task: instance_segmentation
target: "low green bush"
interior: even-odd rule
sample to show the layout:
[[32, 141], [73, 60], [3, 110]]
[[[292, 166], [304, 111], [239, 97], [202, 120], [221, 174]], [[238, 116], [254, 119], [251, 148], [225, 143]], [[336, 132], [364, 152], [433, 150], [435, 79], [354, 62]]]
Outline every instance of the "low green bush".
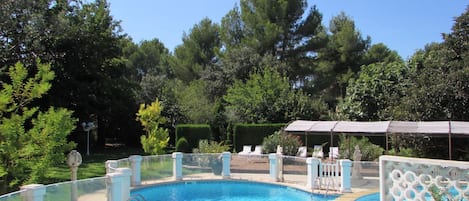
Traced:
[[361, 153], [361, 161], [373, 161], [377, 159], [383, 154], [384, 150], [383, 148], [370, 142], [368, 138], [364, 136], [360, 138], [353, 136], [348, 136], [348, 140], [346, 135], [340, 135], [339, 144], [339, 154], [341, 158], [344, 158], [353, 159], [353, 154], [355, 150], [355, 147], [357, 144]]
[[190, 152], [190, 148], [188, 143], [185, 137], [180, 137], [177, 142], [176, 145], [176, 151], [181, 152], [187, 153]]
[[298, 150], [302, 143], [299, 137], [297, 136], [292, 135], [288, 134], [282, 134], [282, 132], [280, 131], [275, 132], [275, 133], [264, 138], [262, 145], [264, 154], [265, 153], [275, 153], [278, 145], [282, 146], [284, 155], [288, 155], [295, 156]]

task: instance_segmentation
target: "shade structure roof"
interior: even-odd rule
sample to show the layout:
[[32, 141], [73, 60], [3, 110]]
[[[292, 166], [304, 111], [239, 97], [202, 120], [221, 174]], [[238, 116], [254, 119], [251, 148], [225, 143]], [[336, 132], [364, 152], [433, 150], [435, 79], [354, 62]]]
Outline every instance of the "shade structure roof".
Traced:
[[400, 133], [429, 134], [454, 134], [469, 135], [469, 122], [457, 121], [421, 121], [417, 122], [409, 121], [381, 121], [367, 122], [345, 121], [318, 121], [296, 120], [287, 125], [287, 126], [284, 130], [288, 132], [295, 132], [318, 133], [328, 132], [341, 133], [352, 133], [373, 134]]

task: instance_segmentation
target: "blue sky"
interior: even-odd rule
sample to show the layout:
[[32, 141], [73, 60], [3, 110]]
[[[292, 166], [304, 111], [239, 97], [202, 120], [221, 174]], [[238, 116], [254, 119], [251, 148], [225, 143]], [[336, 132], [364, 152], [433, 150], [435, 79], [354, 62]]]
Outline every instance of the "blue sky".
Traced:
[[[466, 0], [332, 0], [308, 0], [308, 6], [316, 5], [318, 9], [323, 15], [323, 24], [329, 27], [329, 20], [343, 11], [352, 18], [363, 36], [371, 36], [372, 44], [383, 43], [391, 49], [396, 51], [405, 59], [412, 55], [417, 49], [422, 49], [428, 43], [442, 41], [441, 33], [449, 33], [455, 17], [461, 15], [469, 4]], [[219, 24], [222, 17], [237, 4], [239, 5], [239, 0], [138, 0], [134, 1], [120, 0], [108, 0], [111, 6], [111, 14], [116, 20], [120, 20], [123, 32], [132, 37], [134, 42], [138, 43], [143, 40], [159, 39], [172, 52], [177, 45], [182, 43], [182, 37], [184, 32], [188, 33], [192, 27], [206, 17]]]

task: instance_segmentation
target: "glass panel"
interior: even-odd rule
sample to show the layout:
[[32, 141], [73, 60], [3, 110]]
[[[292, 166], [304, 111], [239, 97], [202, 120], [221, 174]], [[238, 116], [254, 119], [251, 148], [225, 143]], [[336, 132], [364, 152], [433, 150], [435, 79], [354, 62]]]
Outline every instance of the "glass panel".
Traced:
[[172, 179], [173, 175], [173, 162], [172, 155], [158, 155], [154, 156], [143, 156], [142, 158], [141, 171], [141, 180], [143, 184], [153, 183], [157, 180], [163, 180], [161, 181]]

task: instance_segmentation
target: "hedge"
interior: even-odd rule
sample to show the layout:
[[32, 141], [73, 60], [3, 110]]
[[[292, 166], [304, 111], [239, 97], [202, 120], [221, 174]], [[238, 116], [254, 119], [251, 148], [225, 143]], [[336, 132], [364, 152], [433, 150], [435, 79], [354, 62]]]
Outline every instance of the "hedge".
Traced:
[[178, 124], [176, 127], [176, 142], [182, 137], [184, 137], [187, 141], [190, 150], [194, 149], [192, 148], [197, 148], [199, 140], [201, 139], [205, 139], [210, 140], [212, 135], [212, 132], [209, 124]]
[[232, 138], [234, 152], [241, 151], [243, 145], [261, 145], [264, 137], [271, 135], [276, 131], [280, 130], [287, 125], [284, 123], [274, 123], [270, 124], [238, 124], [234, 125], [233, 132], [233, 140]]

